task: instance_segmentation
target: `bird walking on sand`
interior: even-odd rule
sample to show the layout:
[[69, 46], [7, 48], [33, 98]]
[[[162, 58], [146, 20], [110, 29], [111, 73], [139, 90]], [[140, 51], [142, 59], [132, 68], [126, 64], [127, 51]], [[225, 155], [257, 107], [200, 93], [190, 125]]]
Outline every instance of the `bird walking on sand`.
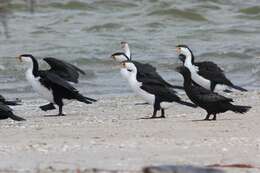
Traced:
[[31, 85], [34, 90], [42, 97], [51, 103], [40, 108], [42, 109], [49, 110], [55, 108], [53, 104], [57, 104], [59, 108], [59, 112], [57, 116], [64, 116], [62, 109], [65, 104], [73, 100], [76, 100], [88, 104], [95, 102], [97, 100], [87, 97], [86, 97], [79, 93], [79, 91], [72, 86], [68, 81], [77, 82], [78, 76], [78, 71], [82, 72], [81, 70], [74, 66], [70, 64], [63, 61], [52, 58], [50, 59], [43, 59], [50, 64], [51, 68], [50, 70], [39, 70], [39, 66], [37, 61], [35, 57], [29, 54], [24, 54], [17, 57], [18, 61], [28, 63], [29, 67], [26, 72], [26, 78]]
[[191, 73], [189, 69], [183, 66], [181, 67], [177, 67], [176, 70], [177, 71], [183, 76], [184, 80], [184, 89], [187, 95], [194, 104], [202, 108], [207, 111], [207, 115], [205, 119], [203, 120], [210, 120], [210, 114], [211, 116], [213, 113], [213, 117], [211, 120], [216, 120], [216, 115], [219, 113], [223, 113], [227, 111], [232, 111], [236, 113], [240, 113], [242, 114], [247, 112], [252, 107], [248, 106], [246, 106], [234, 105], [230, 103], [234, 101], [230, 98], [228, 98], [213, 92], [213, 91], [209, 90], [197, 85], [192, 84], [192, 77]]

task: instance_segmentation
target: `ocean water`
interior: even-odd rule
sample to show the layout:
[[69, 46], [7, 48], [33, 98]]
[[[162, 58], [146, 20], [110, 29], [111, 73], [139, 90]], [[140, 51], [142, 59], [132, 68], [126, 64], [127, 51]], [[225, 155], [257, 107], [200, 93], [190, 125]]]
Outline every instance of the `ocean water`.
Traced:
[[[260, 88], [260, 0], [186, 0], [100, 0], [36, 0], [32, 9], [26, 0], [0, 0], [0, 93], [13, 98], [21, 95], [25, 98], [34, 98], [35, 94], [25, 79], [25, 67], [14, 59], [18, 54], [29, 53], [40, 59], [46, 57], [53, 57], [71, 62], [86, 71], [87, 75], [80, 78], [80, 82], [76, 87], [83, 93], [89, 95], [108, 95], [129, 94], [131, 91], [126, 82], [120, 75], [118, 66], [110, 57], [112, 53], [120, 51], [120, 41], [128, 41], [133, 55], [133, 59], [153, 64], [163, 77], [174, 84], [182, 84], [182, 77], [173, 70], [180, 63], [175, 52], [175, 44], [186, 44], [192, 49], [197, 61], [211, 60], [217, 63], [225, 70], [226, 74], [234, 83], [250, 89]], [[42, 68], [49, 67], [41, 61]]]

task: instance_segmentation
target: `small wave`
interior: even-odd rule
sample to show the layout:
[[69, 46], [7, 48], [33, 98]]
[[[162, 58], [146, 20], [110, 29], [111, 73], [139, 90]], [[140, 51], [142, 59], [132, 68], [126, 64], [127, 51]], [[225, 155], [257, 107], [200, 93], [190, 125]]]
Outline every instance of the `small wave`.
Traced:
[[134, 3], [129, 1], [129, 2], [120, 1], [112, 0], [98, 0], [100, 1], [95, 1], [90, 5], [92, 5], [98, 8], [102, 7], [105, 8], [110, 8], [108, 9], [115, 8], [130, 8], [139, 6]]
[[203, 16], [197, 13], [190, 11], [186, 10], [172, 9], [168, 9], [164, 10], [157, 10], [150, 13], [148, 15], [154, 16], [155, 15], [160, 16], [164, 16], [173, 17], [174, 19], [174, 17], [186, 19], [194, 21], [207, 21], [207, 19]]
[[97, 25], [90, 27], [86, 27], [82, 29], [82, 31], [93, 32], [104, 32], [111, 31], [111, 32], [113, 31], [114, 32], [118, 30], [123, 31], [131, 31], [134, 29], [127, 27], [126, 28], [123, 24], [113, 23], [104, 23], [106, 24]]
[[[217, 33], [233, 35], [244, 34], [255, 34], [260, 32], [260, 31], [256, 30], [252, 30], [240, 29], [229, 29], [222, 31], [218, 31]], [[252, 29], [251, 27], [250, 29]]]
[[78, 1], [69, 1], [71, 2], [64, 3], [56, 2], [48, 4], [48, 6], [55, 8], [61, 9], [78, 10], [93, 10], [94, 8], [90, 5], [86, 3]]
[[260, 6], [253, 6], [255, 7], [244, 8], [240, 9], [239, 12], [244, 14], [251, 15], [255, 15], [260, 14]]

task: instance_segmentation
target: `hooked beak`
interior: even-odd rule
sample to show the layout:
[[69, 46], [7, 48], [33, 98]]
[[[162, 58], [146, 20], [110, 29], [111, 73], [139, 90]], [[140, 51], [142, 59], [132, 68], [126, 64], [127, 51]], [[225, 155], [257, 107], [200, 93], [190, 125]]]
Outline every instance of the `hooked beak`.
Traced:
[[113, 55], [111, 55], [111, 58], [115, 60], [116, 60], [115, 56]]
[[181, 48], [180, 47], [176, 47], [176, 51], [179, 55], [181, 52]]
[[21, 56], [20, 55], [15, 58], [20, 62], [22, 62]]
[[126, 66], [125, 62], [122, 62], [120, 65], [121, 68], [126, 68]]

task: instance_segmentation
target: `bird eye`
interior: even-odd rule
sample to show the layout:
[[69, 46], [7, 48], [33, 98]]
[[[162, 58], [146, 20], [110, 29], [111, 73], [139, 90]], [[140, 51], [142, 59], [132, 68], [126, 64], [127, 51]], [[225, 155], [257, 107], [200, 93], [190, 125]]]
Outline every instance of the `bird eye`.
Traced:
[[134, 70], [128, 69], [127, 70], [127, 71], [132, 72]]

